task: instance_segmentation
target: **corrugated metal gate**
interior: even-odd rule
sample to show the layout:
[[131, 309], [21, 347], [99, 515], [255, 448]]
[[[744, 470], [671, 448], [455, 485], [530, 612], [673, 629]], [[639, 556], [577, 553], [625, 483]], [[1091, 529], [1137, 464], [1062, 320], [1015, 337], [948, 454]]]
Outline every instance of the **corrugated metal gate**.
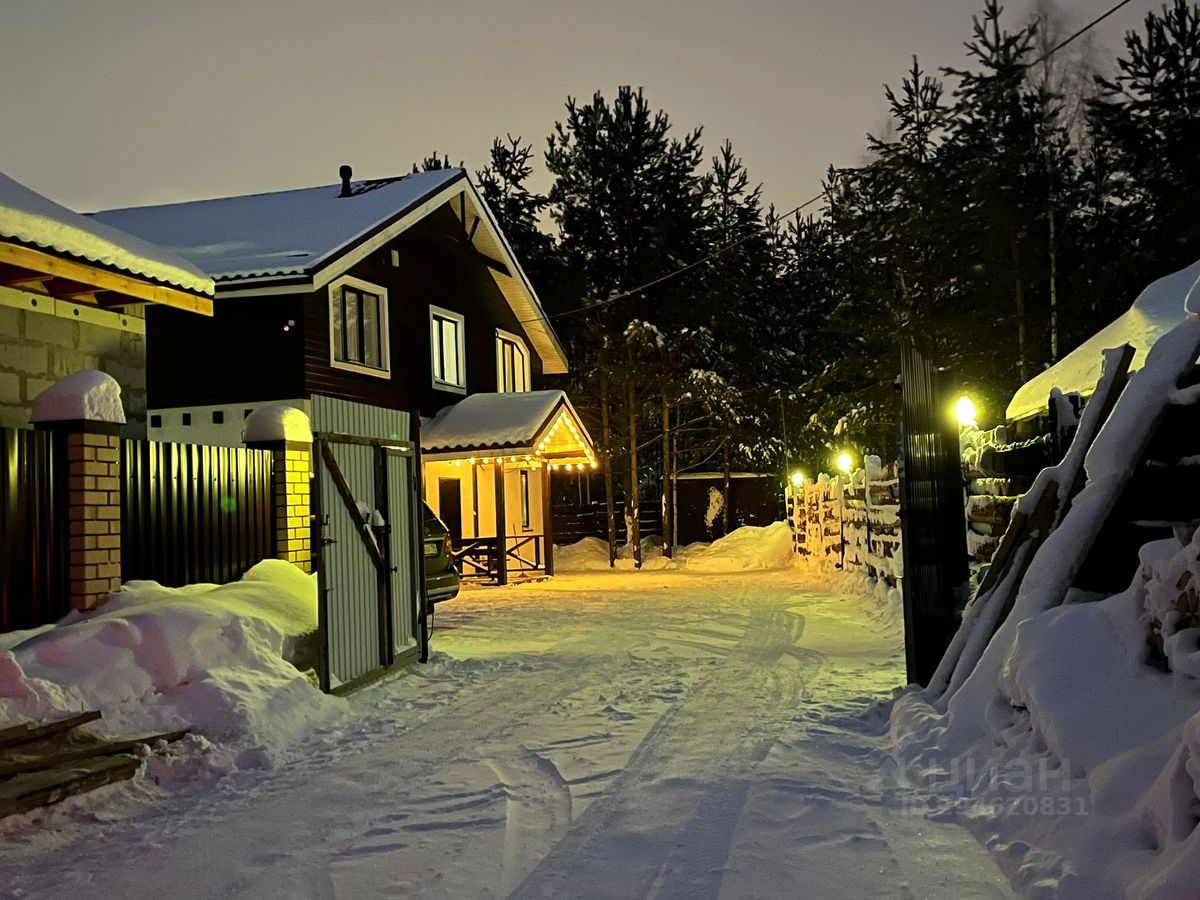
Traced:
[[24, 429], [0, 429], [0, 631], [30, 628], [56, 621], [71, 610], [68, 579], [67, 443], [65, 434]]
[[908, 681], [926, 685], [950, 642], [958, 621], [957, 610], [968, 581], [966, 534], [958, 426], [953, 411], [949, 371], [938, 368], [913, 348], [901, 349], [900, 482], [903, 564], [903, 594]]
[[425, 658], [427, 640], [424, 631], [424, 591], [421, 548], [420, 465], [414, 419], [407, 413], [316, 395], [311, 400], [316, 475], [313, 500], [321, 627], [324, 648], [323, 687], [328, 690], [346, 690], [393, 666]]

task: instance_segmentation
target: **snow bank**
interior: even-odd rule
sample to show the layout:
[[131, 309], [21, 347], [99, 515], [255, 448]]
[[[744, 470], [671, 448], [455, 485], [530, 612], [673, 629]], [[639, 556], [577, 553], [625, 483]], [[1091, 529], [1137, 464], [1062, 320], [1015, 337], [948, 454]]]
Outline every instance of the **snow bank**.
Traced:
[[56, 717], [84, 709], [99, 709], [104, 713], [98, 729], [118, 736], [187, 728], [211, 740], [242, 747], [260, 746], [269, 751], [281, 749], [316, 721], [339, 713], [343, 702], [322, 693], [284, 657], [317, 628], [316, 580], [285, 561], [264, 559], [233, 584], [166, 588], [152, 581], [129, 582], [102, 609], [88, 615], [72, 614], [55, 626], [38, 631], [20, 643], [0, 651], [0, 721]]
[[120, 385], [112, 376], [97, 370], [87, 369], [75, 372], [42, 391], [33, 400], [31, 420], [35, 422], [68, 421], [88, 421], [124, 424], [126, 421], [123, 408]]
[[758, 569], [784, 568], [793, 565], [793, 541], [791, 529], [786, 522], [777, 522], [767, 526], [742, 526], [704, 548], [688, 553], [682, 564], [690, 571], [711, 572], [725, 572]]
[[[651, 536], [642, 539], [643, 570], [680, 569], [699, 572], [729, 572], [790, 567], [794, 559], [791, 529], [785, 521], [766, 526], [743, 526], [710, 544], [699, 542], [675, 549], [673, 559], [662, 556], [661, 537]], [[607, 541], [594, 537], [585, 537], [574, 544], [555, 547], [555, 569], [560, 572], [605, 570], [609, 568]], [[616, 569], [629, 569], [633, 567], [633, 548], [626, 543], [618, 547]]]
[[243, 441], [247, 443], [264, 442], [295, 442], [312, 444], [313, 436], [309, 419], [303, 410], [284, 404], [272, 404], [255, 410], [245, 419], [243, 435]]

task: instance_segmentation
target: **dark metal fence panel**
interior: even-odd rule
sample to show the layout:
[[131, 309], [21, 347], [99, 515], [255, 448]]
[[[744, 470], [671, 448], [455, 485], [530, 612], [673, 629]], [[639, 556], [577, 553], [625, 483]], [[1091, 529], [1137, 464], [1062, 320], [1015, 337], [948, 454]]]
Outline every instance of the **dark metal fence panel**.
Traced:
[[70, 610], [68, 575], [68, 536], [66, 436], [60, 433], [22, 429], [0, 429], [0, 601], [0, 631], [25, 629], [56, 621]]
[[968, 576], [968, 563], [958, 427], [952, 408], [948, 371], [937, 368], [913, 348], [901, 350], [901, 427], [900, 482], [903, 564], [903, 591], [907, 666], [909, 682], [927, 684], [949, 644], [957, 624], [958, 605], [965, 592]]
[[224, 583], [236, 580], [259, 560], [275, 556], [275, 540], [271, 451], [135, 440], [124, 440], [121, 453], [122, 495], [122, 580], [150, 579], [172, 587], [203, 582]]

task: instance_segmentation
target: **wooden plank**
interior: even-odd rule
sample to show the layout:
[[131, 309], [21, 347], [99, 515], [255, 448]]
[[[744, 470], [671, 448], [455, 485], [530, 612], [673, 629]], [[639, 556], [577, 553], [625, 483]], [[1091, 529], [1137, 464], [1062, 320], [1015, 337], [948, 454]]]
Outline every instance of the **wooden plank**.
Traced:
[[0, 783], [0, 818], [22, 813], [59, 802], [70, 797], [131, 778], [141, 767], [141, 759], [126, 755], [116, 755], [83, 761], [68, 768], [54, 769], [18, 775]]
[[357, 525], [356, 531], [378, 571], [386, 572], [388, 568], [380, 550], [372, 536], [370, 525], [363, 517], [329, 444], [323, 439], [319, 439], [322, 457], [336, 489], [346, 508]]
[[103, 715], [98, 711], [89, 711], [70, 717], [38, 725], [27, 723], [21, 724], [0, 730], [0, 748], [11, 747], [66, 732], [86, 723], [100, 719]]
[[0, 262], [31, 270], [52, 278], [60, 278], [95, 287], [99, 290], [110, 291], [136, 299], [174, 307], [209, 316], [213, 314], [213, 302], [211, 298], [196, 295], [177, 289], [151, 283], [15, 244], [0, 242]]
[[18, 774], [59, 767], [84, 760], [127, 752], [142, 746], [151, 746], [160, 741], [171, 743], [179, 740], [189, 732], [183, 730], [118, 741], [111, 741], [95, 738], [82, 742], [66, 743], [53, 739], [44, 739], [37, 744], [27, 744], [15, 753], [10, 752], [0, 759], [0, 778]]

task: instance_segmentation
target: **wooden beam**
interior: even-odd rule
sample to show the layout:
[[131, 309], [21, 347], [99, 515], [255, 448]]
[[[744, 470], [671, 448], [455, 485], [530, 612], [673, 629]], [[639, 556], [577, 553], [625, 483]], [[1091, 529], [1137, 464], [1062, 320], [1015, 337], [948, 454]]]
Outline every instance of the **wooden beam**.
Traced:
[[50, 280], [45, 274], [36, 273], [24, 274], [26, 275], [4, 277], [0, 282], [5, 286], [28, 290], [38, 293], [46, 293], [46, 282]]
[[98, 711], [88, 711], [70, 717], [42, 724], [34, 724], [24, 723], [0, 729], [0, 747], [11, 747], [53, 735], [67, 732], [83, 724], [100, 719], [102, 714]]
[[140, 301], [151, 302], [186, 310], [204, 315], [212, 315], [212, 300], [177, 289], [155, 284], [119, 274], [22, 246], [0, 242], [0, 263], [5, 263], [43, 274], [45, 279], [58, 278], [94, 287], [98, 290], [111, 291]]
[[129, 779], [140, 769], [142, 762], [139, 758], [121, 754], [82, 761], [69, 767], [16, 775], [0, 783], [0, 818], [25, 812], [55, 803], [74, 795], [88, 792], [102, 786]]
[[507, 558], [506, 510], [505, 504], [506, 496], [504, 470], [502, 461], [498, 459], [494, 462], [495, 509], [496, 522], [498, 566], [497, 576], [498, 584], [503, 585], [508, 583]]

